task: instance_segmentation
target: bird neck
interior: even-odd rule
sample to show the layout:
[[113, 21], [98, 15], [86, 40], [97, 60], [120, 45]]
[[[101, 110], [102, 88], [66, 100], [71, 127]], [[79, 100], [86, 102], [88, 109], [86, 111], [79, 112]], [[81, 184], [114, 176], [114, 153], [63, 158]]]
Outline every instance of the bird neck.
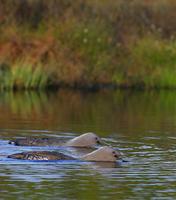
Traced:
[[75, 137], [77, 138], [74, 138], [70, 140], [67, 142], [66, 142], [65, 146], [69, 146], [72, 147], [70, 146], [76, 147], [77, 146], [81, 146], [81, 142], [79, 137]]

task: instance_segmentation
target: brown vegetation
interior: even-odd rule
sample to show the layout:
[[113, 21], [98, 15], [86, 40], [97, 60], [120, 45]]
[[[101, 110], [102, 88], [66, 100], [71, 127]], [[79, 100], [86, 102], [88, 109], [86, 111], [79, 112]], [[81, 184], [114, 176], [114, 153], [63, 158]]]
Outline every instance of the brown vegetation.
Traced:
[[[4, 71], [8, 71], [8, 78], [13, 80], [13, 70], [14, 66], [23, 67], [32, 66], [32, 70], [26, 70], [30, 73], [25, 72], [25, 76], [32, 76], [35, 69], [40, 66], [42, 73], [46, 75], [44, 87], [50, 85], [66, 85], [80, 87], [93, 87], [96, 85], [114, 85], [130, 87], [132, 86], [145, 87], [176, 87], [175, 78], [168, 82], [170, 72], [175, 71], [176, 64], [175, 59], [176, 54], [175, 43], [176, 24], [175, 17], [176, 2], [172, 0], [155, 1], [147, 0], [121, 0], [115, 1], [95, 0], [77, 0], [76, 2], [71, 0], [26, 0], [20, 1], [0, 0], [0, 68], [4, 77]], [[9, 84], [0, 77], [0, 81], [4, 86], [0, 88], [8, 88]], [[167, 68], [167, 82], [163, 75]], [[167, 49], [171, 49], [172, 55], [167, 55]], [[38, 85], [26, 84], [27, 86], [36, 87]], [[160, 57], [170, 56], [168, 60]], [[13, 84], [20, 81], [14, 79]], [[20, 83], [24, 84], [26, 78]], [[163, 65], [167, 66], [164, 69]]]

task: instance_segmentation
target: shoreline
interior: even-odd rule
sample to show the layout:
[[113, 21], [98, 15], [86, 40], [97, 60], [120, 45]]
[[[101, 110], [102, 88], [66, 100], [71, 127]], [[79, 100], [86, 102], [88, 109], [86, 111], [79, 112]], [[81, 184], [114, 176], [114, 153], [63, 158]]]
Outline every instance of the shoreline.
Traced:
[[139, 91], [143, 92], [152, 91], [175, 91], [176, 89], [176, 88], [164, 87], [150, 87], [134, 86], [130, 86], [110, 84], [99, 84], [93, 85], [71, 86], [63, 84], [64, 85], [60, 84], [62, 85], [47, 86], [43, 88], [16, 88], [6, 89], [0, 90], [1, 94], [3, 92], [56, 92], [60, 90], [68, 90], [77, 92], [78, 91], [85, 93], [83, 92], [89, 92], [114, 91]]
[[176, 89], [176, 24], [174, 20], [176, 5], [172, 0], [154, 1], [139, 0], [126, 2], [122, 0], [102, 2], [101, 0], [93, 1], [88, 0], [75, 2], [71, 1], [34, 1], [26, 0], [15, 3], [7, 2], [0, 3], [0, 86], [0, 90], [27, 89], [37, 89], [66, 87], [77, 88], [88, 90], [98, 90], [104, 88], [116, 89], [117, 88], [156, 89]]

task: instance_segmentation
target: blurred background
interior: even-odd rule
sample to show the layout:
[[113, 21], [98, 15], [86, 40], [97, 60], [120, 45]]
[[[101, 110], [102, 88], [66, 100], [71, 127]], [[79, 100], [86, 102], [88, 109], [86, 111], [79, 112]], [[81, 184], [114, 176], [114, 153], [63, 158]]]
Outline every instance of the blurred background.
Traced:
[[176, 27], [176, 2], [173, 0], [115, 0], [79, 0], [75, 1], [69, 0], [26, 0], [20, 1], [0, 0], [0, 85], [1, 89], [22, 88], [40, 88], [66, 86], [80, 88], [94, 88], [108, 86], [115, 87], [156, 88], [176, 88], [176, 41], [175, 37]]

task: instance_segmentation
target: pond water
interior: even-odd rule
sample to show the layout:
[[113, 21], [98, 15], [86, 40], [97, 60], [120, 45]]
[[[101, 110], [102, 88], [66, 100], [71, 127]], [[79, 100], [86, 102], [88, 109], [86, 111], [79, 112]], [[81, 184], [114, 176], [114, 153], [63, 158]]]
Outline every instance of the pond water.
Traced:
[[[125, 90], [94, 92], [96, 93], [65, 90], [60, 90], [57, 92], [44, 93], [28, 92], [15, 93], [7, 92], [0, 94], [0, 195], [0, 199], [77, 199], [85, 200], [100, 199], [176, 199], [176, 193], [176, 91], [151, 91], [146, 92]], [[129, 162], [120, 162], [116, 165], [75, 161], [41, 162], [20, 161], [7, 159], [7, 155], [18, 152], [36, 149], [48, 149], [45, 147], [17, 147], [8, 144], [8, 140], [18, 137], [33, 136], [45, 136], [71, 138], [85, 132], [91, 132], [96, 133], [112, 146], [120, 150], [124, 155], [124, 159]], [[60, 151], [65, 151], [74, 155], [79, 155], [85, 152], [69, 148], [66, 149], [53, 147], [53, 149]], [[52, 147], [48, 147], [51, 151]]]

